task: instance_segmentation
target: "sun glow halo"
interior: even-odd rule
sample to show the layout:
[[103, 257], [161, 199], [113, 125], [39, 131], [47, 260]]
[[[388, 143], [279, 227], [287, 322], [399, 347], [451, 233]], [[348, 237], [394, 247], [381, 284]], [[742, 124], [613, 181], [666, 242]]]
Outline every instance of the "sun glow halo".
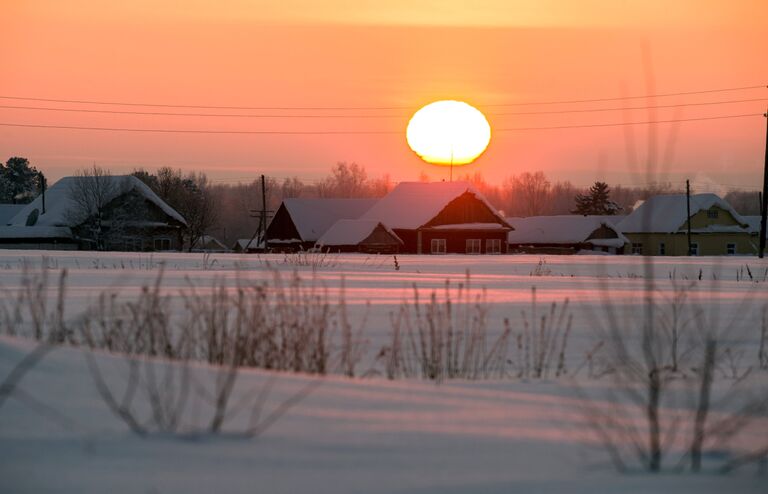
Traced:
[[429, 163], [443, 165], [462, 165], [469, 164], [482, 154], [490, 142], [491, 130], [488, 121], [481, 112], [467, 103], [451, 100], [444, 100], [431, 103], [418, 110], [409, 121], [406, 134], [408, 145], [420, 158]]

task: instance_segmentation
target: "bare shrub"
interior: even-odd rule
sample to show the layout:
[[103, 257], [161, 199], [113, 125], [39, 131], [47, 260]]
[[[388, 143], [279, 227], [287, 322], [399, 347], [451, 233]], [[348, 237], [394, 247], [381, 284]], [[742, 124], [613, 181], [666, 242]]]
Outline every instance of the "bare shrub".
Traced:
[[479, 294], [472, 294], [469, 273], [463, 283], [459, 283], [455, 289], [456, 303], [453, 299], [450, 282], [446, 281], [443, 292], [443, 300], [438, 299], [437, 291], [432, 292], [427, 305], [421, 302], [418, 288], [414, 285], [412, 303], [404, 302], [397, 314], [392, 317], [391, 344], [380, 351], [379, 358], [384, 361], [386, 375], [391, 378], [420, 376], [424, 378], [438, 381], [454, 378], [474, 379], [505, 375], [506, 356], [509, 337], [509, 327], [489, 346], [487, 326], [488, 307], [483, 289]]
[[532, 286], [531, 295], [531, 315], [523, 311], [522, 315], [523, 329], [516, 335], [518, 356], [517, 361], [518, 370], [517, 374], [519, 378], [547, 378], [554, 366], [555, 377], [559, 377], [566, 374], [565, 359], [565, 354], [572, 323], [572, 316], [568, 311], [569, 302], [567, 298], [558, 311], [557, 303], [553, 302], [546, 313], [539, 315], [536, 296], [536, 288]]
[[284, 265], [299, 267], [308, 267], [314, 270], [322, 268], [332, 268], [338, 266], [339, 263], [338, 258], [328, 252], [324, 252], [311, 250], [307, 251], [302, 250], [292, 253], [286, 253], [281, 262]]
[[[723, 318], [715, 308], [692, 298], [691, 285], [679, 285], [672, 281], [672, 290], [666, 289], [647, 276], [644, 282], [643, 303], [634, 310], [625, 308], [620, 312], [607, 298], [598, 320], [598, 345], [605, 345], [602, 355], [611, 371], [606, 374], [614, 384], [584, 410], [588, 422], [619, 470], [627, 469], [631, 458], [651, 472], [661, 471], [665, 459], [676, 457], [678, 469], [687, 463], [692, 471], [699, 471], [707, 448], [728, 450], [741, 433], [746, 433], [760, 414], [765, 414], [768, 396], [753, 396], [742, 384], [749, 373], [739, 362], [743, 352], [730, 347], [727, 343], [734, 333], [738, 319]], [[717, 396], [714, 391], [718, 370], [731, 383], [720, 387]], [[747, 310], [750, 297], [746, 297], [735, 312], [740, 316]], [[580, 390], [588, 401], [596, 398]], [[663, 295], [671, 291], [672, 296], [665, 299]], [[716, 415], [710, 411], [717, 407]]]
[[33, 271], [29, 264], [24, 263], [22, 267], [21, 282], [21, 289], [17, 290], [2, 289], [0, 301], [0, 333], [16, 336], [22, 336], [45, 342], [56, 343], [72, 340], [72, 334], [65, 324], [65, 310], [67, 269], [59, 270], [58, 282], [56, 286], [55, 299], [56, 303], [53, 307], [49, 302], [49, 295], [51, 291], [47, 262], [44, 257], [40, 271]]

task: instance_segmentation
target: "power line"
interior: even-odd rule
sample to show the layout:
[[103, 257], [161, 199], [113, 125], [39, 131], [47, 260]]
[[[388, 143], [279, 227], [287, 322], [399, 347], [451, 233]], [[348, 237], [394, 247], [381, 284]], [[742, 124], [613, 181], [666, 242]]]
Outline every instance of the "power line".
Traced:
[[[100, 105], [169, 108], [240, 110], [343, 110], [409, 110], [414, 108], [410, 106], [230, 106], [152, 103], [136, 102], [87, 100], [79, 99], [62, 99], [0, 95], [1, 99], [49, 102]], [[525, 102], [514, 102], [478, 105], [488, 107], [523, 106], [586, 103], [591, 102], [600, 102], [661, 97], [679, 96], [750, 90], [768, 87], [764, 84], [756, 85], [666, 93], [651, 94], [604, 98], [577, 99], [553, 101]]]
[[[108, 114], [133, 115], [165, 116], [201, 117], [265, 118], [288, 118], [319, 119], [340, 118], [338, 119], [399, 118], [408, 117], [410, 114], [384, 115], [326, 115], [296, 114], [292, 115], [278, 114], [223, 114], [201, 113], [185, 113], [154, 111], [110, 110], [42, 107], [7, 105], [0, 105], [4, 109], [13, 109], [62, 112]], [[486, 113], [490, 116], [536, 115], [582, 113], [653, 109], [698, 106], [705, 106], [768, 101], [768, 98], [753, 98], [749, 99], [725, 100], [706, 102], [697, 102], [661, 105], [579, 109], [538, 111]]]
[[695, 106], [703, 106], [729, 104], [752, 102], [759, 102], [768, 101], [768, 98], [750, 98], [752, 99], [729, 100], [725, 100], [709, 102], [697, 102], [662, 105], [637, 106], [631, 107], [619, 107], [601, 108], [540, 111], [509, 112], [491, 113], [489, 114], [501, 116], [508, 115], [536, 115], [557, 114], [580, 113], [602, 112], [613, 111], [638, 110], [668, 108], [673, 108]]
[[657, 120], [626, 122], [602, 123], [553, 126], [529, 127], [525, 127], [505, 128], [495, 129], [495, 132], [528, 131], [541, 130], [554, 130], [567, 129], [622, 126], [651, 124], [702, 121], [739, 118], [757, 116], [762, 116], [762, 113], [752, 113], [748, 114], [740, 114], [705, 117], [697, 117], [678, 119]]
[[768, 88], [768, 85], [761, 84], [761, 85], [724, 88], [693, 91], [667, 93], [663, 93], [640, 95], [605, 98], [581, 99], [552, 101], [509, 103], [490, 105], [483, 106], [515, 106], [569, 104], [596, 102], [602, 102], [661, 97], [665, 97], [727, 92], [757, 89]]
[[[281, 131], [275, 130], [222, 130], [188, 129], [136, 128], [53, 125], [0, 122], [0, 126], [24, 128], [38, 128], [68, 130], [102, 131], [113, 132], [131, 132], [191, 134], [236, 135], [400, 135], [403, 131], [376, 131], [354, 130]], [[493, 132], [503, 132], [549, 130], [607, 127], [700, 121], [740, 118], [758, 116], [762, 116], [762, 113], [742, 114], [660, 120], [583, 124], [551, 126], [527, 127], [497, 128]]]

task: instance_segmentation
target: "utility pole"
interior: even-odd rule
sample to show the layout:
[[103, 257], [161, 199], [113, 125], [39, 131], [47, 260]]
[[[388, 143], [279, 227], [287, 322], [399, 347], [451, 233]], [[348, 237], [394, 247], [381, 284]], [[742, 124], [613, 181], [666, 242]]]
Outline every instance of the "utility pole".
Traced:
[[268, 239], [267, 234], [267, 230], [269, 215], [274, 212], [266, 209], [267, 205], [266, 196], [266, 189], [265, 176], [261, 174], [262, 204], [262, 210], [253, 209], [249, 210], [251, 218], [259, 217], [259, 224], [256, 230], [246, 246], [246, 250], [250, 248], [251, 244], [257, 237], [260, 232], [264, 247], [266, 253], [267, 249], [267, 243]]
[[763, 115], [766, 119], [766, 145], [764, 163], [764, 172], [763, 187], [761, 205], [761, 213], [760, 236], [758, 257], [763, 259], [766, 246], [766, 232], [768, 209], [768, 111]]
[[262, 200], [262, 208], [263, 234], [264, 250], [266, 254], [268, 252], [267, 219], [267, 211], [266, 192], [265, 177], [262, 173], [261, 178]]
[[41, 215], [46, 213], [45, 197], [45, 193], [47, 188], [47, 181], [43, 173], [39, 171], [39, 175], [38, 177], [39, 181], [39, 185], [41, 193], [42, 207], [42, 211]]
[[690, 204], [690, 185], [689, 180], [686, 180], [686, 191], [687, 213], [687, 237], [688, 251], [687, 255], [690, 256], [692, 255], [691, 228], [691, 224], [690, 223], [691, 219]]

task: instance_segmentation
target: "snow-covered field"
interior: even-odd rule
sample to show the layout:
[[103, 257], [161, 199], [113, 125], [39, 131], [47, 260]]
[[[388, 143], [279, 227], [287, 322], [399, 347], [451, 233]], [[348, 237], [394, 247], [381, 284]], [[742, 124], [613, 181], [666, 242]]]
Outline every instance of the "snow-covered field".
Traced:
[[[465, 281], [467, 271], [478, 294], [484, 290], [489, 306], [489, 332], [500, 332], [507, 317], [514, 328], [521, 324], [521, 311], [532, 312], [532, 286], [540, 308], [569, 299], [573, 325], [567, 356], [569, 370], [579, 368], [598, 337], [596, 328], [605, 323], [605, 307], [613, 307], [630, 322], [640, 310], [648, 275], [656, 279], [659, 289], [652, 295], [662, 304], [673, 296], [673, 286], [690, 285], [689, 296], [705, 310], [709, 321], [723, 322], [738, 371], [756, 367], [762, 307], [768, 302], [767, 263], [754, 258], [665, 258], [648, 266], [638, 257], [582, 256], [397, 256], [397, 270], [393, 257], [353, 255], [318, 258], [231, 255], [0, 251], [0, 287], [5, 298], [19, 289], [25, 269], [68, 269], [67, 316], [74, 317], [107, 290], [129, 299], [155, 280], [161, 263], [164, 267], [163, 286], [171, 296], [188, 287], [210, 288], [215, 281], [270, 280], [274, 275], [267, 265], [289, 277], [294, 272], [329, 289], [332, 299], [342, 291], [354, 323], [364, 324], [367, 352], [361, 367], [373, 370], [369, 378], [324, 377], [319, 385], [256, 438], [210, 435], [187, 439], [161, 434], [143, 438], [134, 434], [108, 409], [96, 388], [87, 362], [96, 362], [110, 384], [124, 381], [125, 358], [99, 352], [89, 361], [81, 349], [64, 347], [51, 352], [22, 379], [17, 392], [0, 405], [0, 492], [134, 492], [141, 493], [276, 492], [353, 493], [362, 492], [764, 492], [768, 483], [764, 465], [751, 465], [727, 475], [713, 473], [722, 453], [716, 450], [705, 457], [703, 474], [676, 473], [671, 466], [659, 475], [648, 475], [633, 465], [631, 473], [618, 474], [598, 441], [591, 435], [585, 410], [609, 404], [584, 400], [583, 394], [613, 387], [611, 379], [589, 379], [585, 371], [570, 378], [533, 380], [449, 381], [438, 385], [422, 380], [385, 380], [374, 357], [390, 336], [390, 314], [412, 296], [414, 283], [425, 297], [433, 288], [442, 292], [447, 278], [453, 287]], [[265, 385], [273, 387], [264, 404], [265, 415], [318, 377], [242, 370], [231, 400], [241, 404], [260, 397]], [[0, 342], [0, 380], [34, 347], [33, 341], [5, 336]], [[740, 444], [747, 448], [766, 447], [768, 423], [760, 416]], [[716, 382], [713, 414], [725, 413], [731, 381], [724, 377]], [[745, 380], [750, 390], [762, 393], [768, 384], [768, 373], [755, 369]], [[210, 411], [210, 403], [197, 396], [184, 419], [192, 422]], [[212, 382], [218, 371], [196, 363], [192, 372], [200, 383]], [[231, 431], [248, 422], [247, 404], [228, 422]], [[321, 264], [315, 268], [299, 265], [304, 260]]]

